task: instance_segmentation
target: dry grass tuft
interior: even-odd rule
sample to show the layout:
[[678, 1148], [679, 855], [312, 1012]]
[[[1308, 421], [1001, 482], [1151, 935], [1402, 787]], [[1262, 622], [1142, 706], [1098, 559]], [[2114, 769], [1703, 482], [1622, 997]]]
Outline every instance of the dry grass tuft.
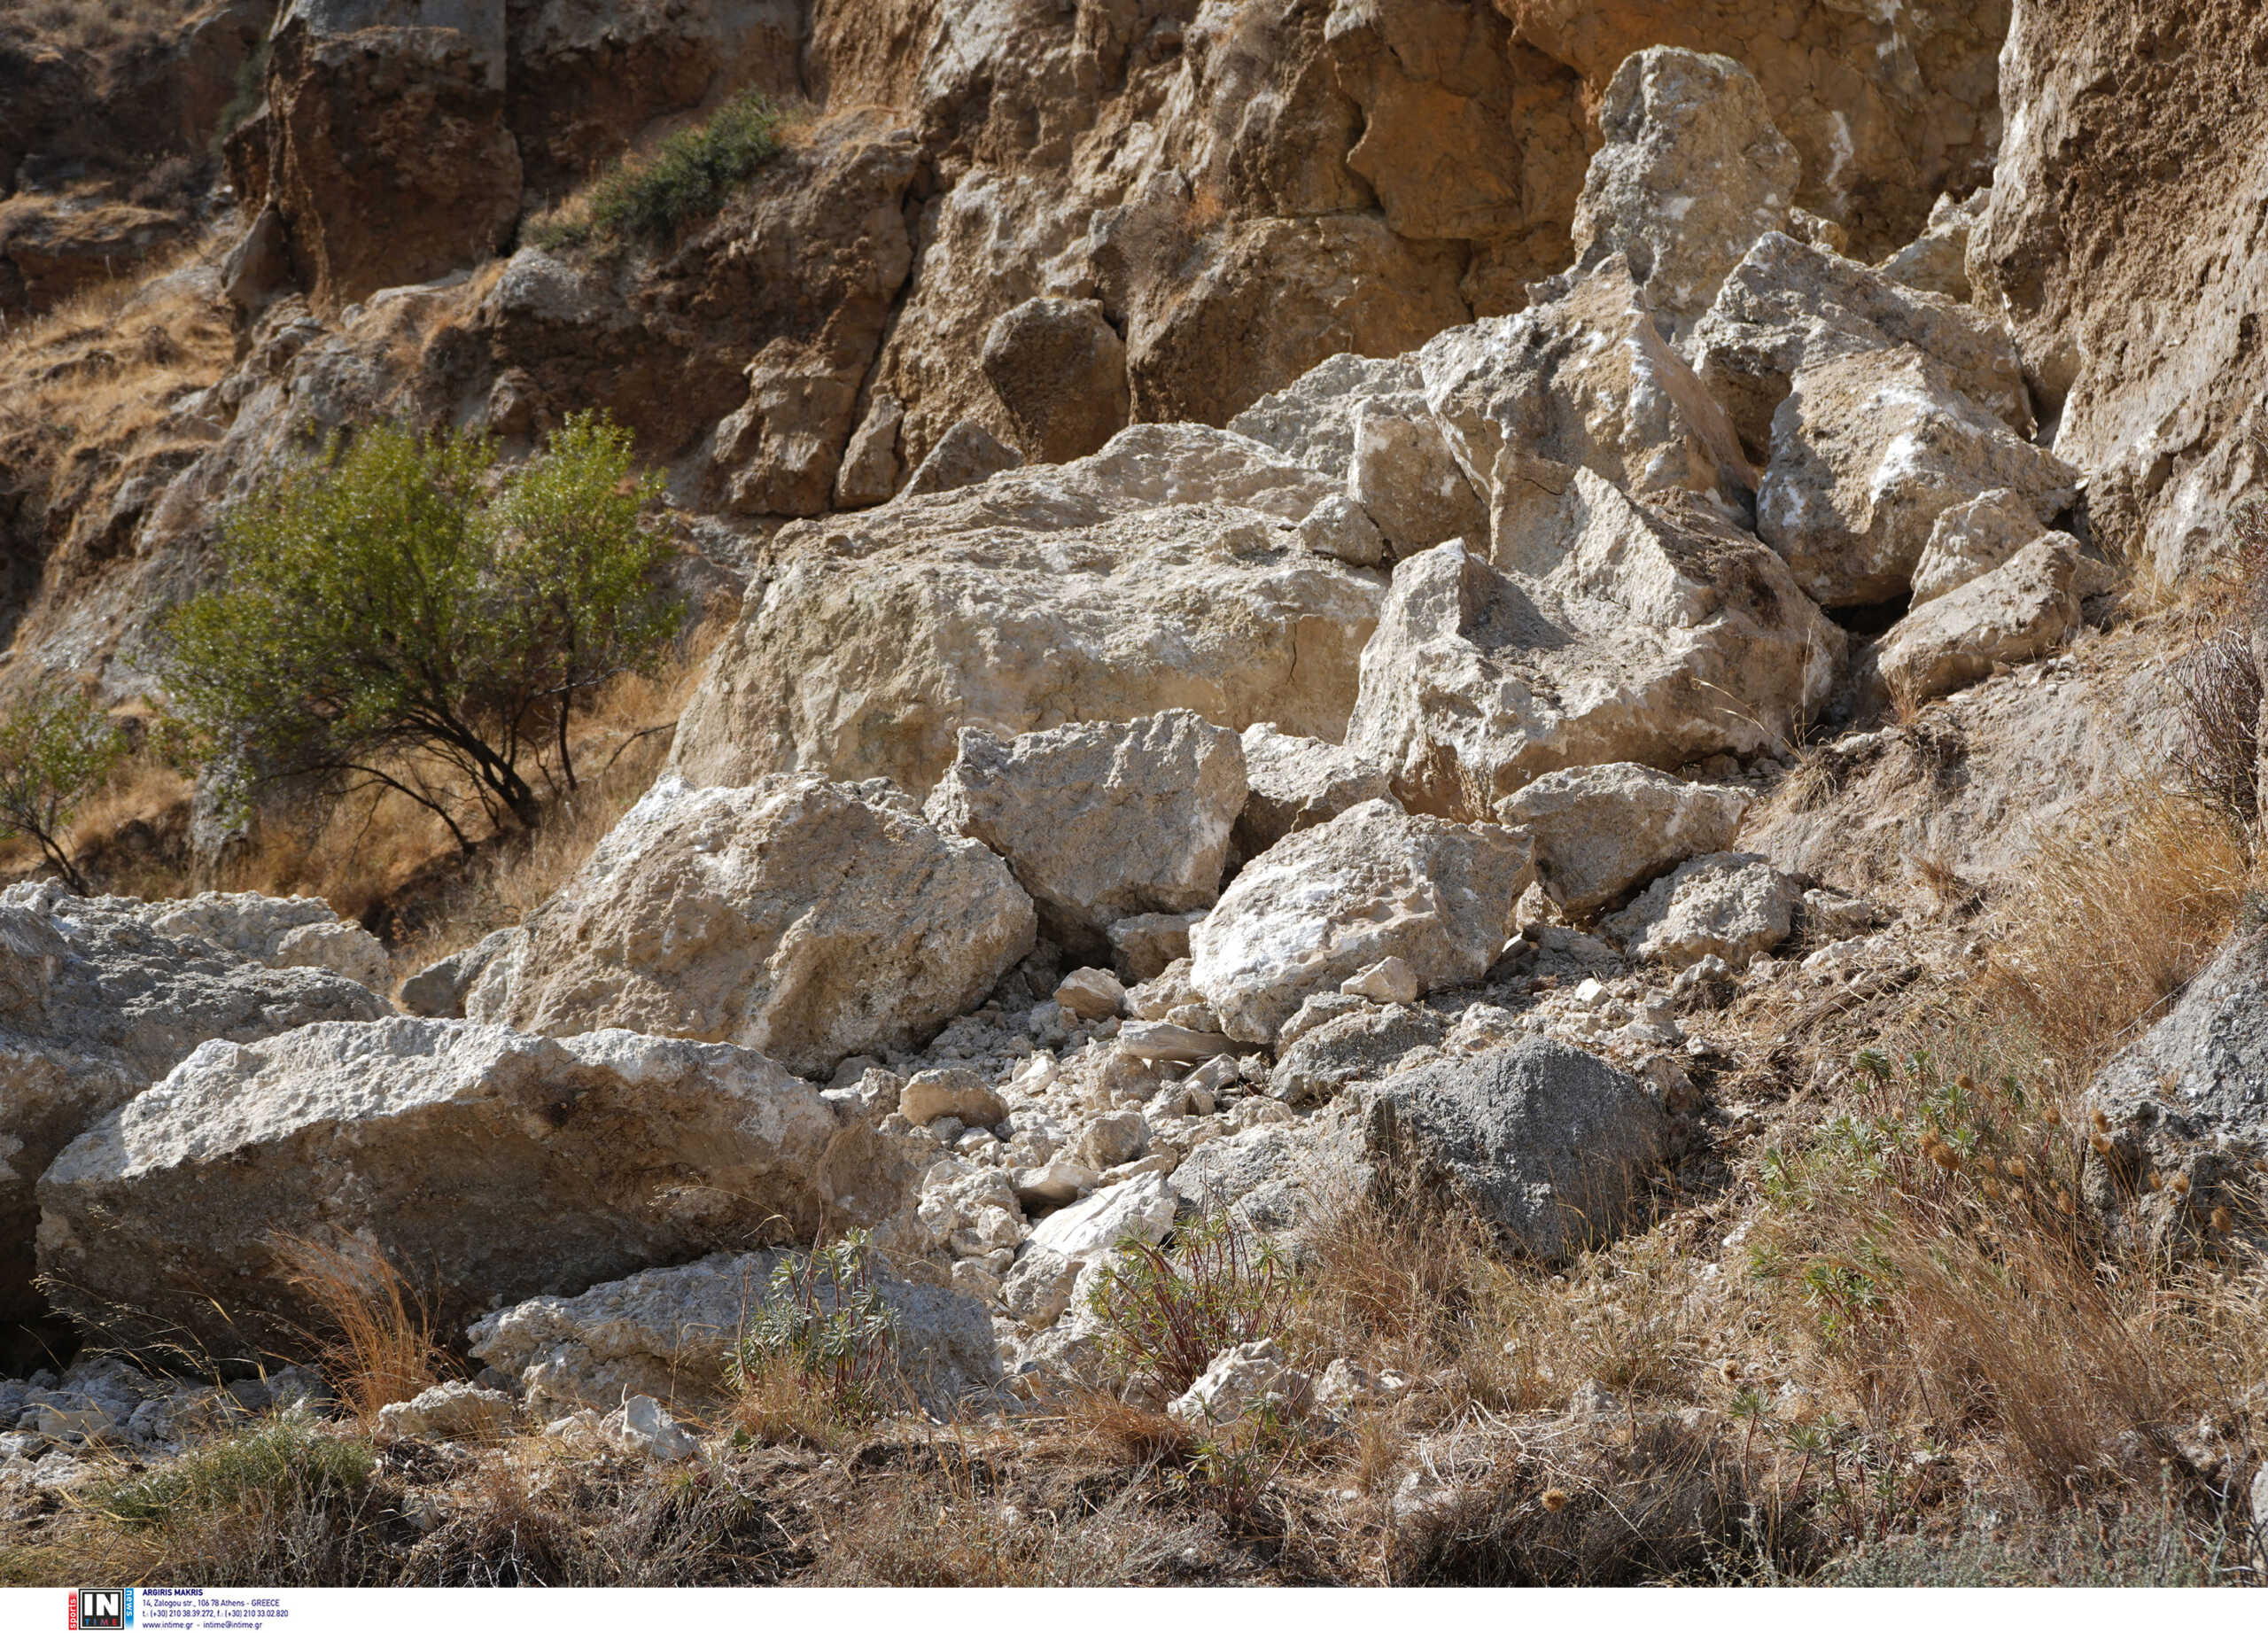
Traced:
[[37, 43], [53, 49], [97, 51], [173, 33], [198, 7], [193, 0], [23, 0], [8, 21]]
[[439, 1343], [425, 1302], [384, 1256], [360, 1244], [341, 1248], [302, 1237], [280, 1237], [273, 1243], [289, 1284], [310, 1298], [322, 1312], [331, 1333], [321, 1335], [320, 1367], [336, 1394], [367, 1432], [375, 1429], [381, 1407], [413, 1398], [452, 1370], [447, 1354]]
[[2062, 1089], [2083, 1085], [2113, 1053], [2153, 1022], [2225, 940], [2243, 906], [2250, 865], [2241, 832], [2225, 812], [2206, 803], [2160, 794], [2140, 794], [2103, 810], [2088, 828], [2045, 842], [2022, 884], [2005, 892], [1996, 914], [2001, 934], [1982, 981], [1986, 1007], [2000, 1004], [2032, 1032], [2060, 1069]]

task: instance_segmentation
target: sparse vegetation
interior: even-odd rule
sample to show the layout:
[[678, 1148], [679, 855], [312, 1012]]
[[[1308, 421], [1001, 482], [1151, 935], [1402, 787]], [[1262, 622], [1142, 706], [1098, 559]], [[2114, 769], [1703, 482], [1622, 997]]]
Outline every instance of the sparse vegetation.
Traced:
[[124, 736], [101, 709], [76, 690], [48, 681], [0, 713], [0, 833], [29, 838], [73, 891], [85, 895], [91, 888], [66, 847], [67, 832], [82, 806], [114, 773], [127, 749]]
[[231, 514], [225, 529], [226, 586], [176, 610], [161, 632], [163, 674], [194, 749], [241, 797], [260, 783], [294, 778], [328, 789], [387, 788], [433, 813], [468, 854], [478, 826], [534, 828], [540, 801], [533, 777], [573, 790], [571, 718], [598, 688], [623, 673], [653, 673], [684, 612], [660, 575], [667, 553], [640, 520], [659, 485], [633, 472], [629, 434], [593, 416], [574, 416], [526, 465], [498, 475], [492, 444], [477, 436], [376, 426], [313, 466], [271, 484]]
[[427, 1303], [383, 1255], [361, 1243], [345, 1246], [286, 1236], [273, 1245], [287, 1268], [287, 1279], [322, 1312], [330, 1331], [312, 1335], [323, 1376], [366, 1433], [374, 1429], [383, 1406], [412, 1399], [454, 1368], [436, 1335]]
[[258, 1507], [274, 1510], [358, 1491], [369, 1483], [376, 1465], [368, 1446], [339, 1435], [308, 1417], [287, 1412], [276, 1415], [239, 1433], [211, 1441], [158, 1469], [98, 1489], [90, 1504], [97, 1512], [128, 1525], [181, 1526], [228, 1508]]
[[721, 105], [704, 122], [672, 132], [649, 156], [626, 158], [607, 169], [578, 206], [556, 213], [532, 227], [531, 237], [540, 248], [558, 249], [592, 242], [664, 244], [723, 206], [734, 191], [780, 153], [781, 115], [770, 99], [757, 92], [746, 90]]
[[854, 1230], [824, 1247], [782, 1255], [762, 1294], [751, 1292], [750, 1310], [726, 1360], [726, 1380], [739, 1395], [736, 1416], [743, 1427], [769, 1441], [793, 1428], [808, 1438], [823, 1439], [833, 1426], [868, 1424], [900, 1406], [908, 1396], [897, 1365], [896, 1316], [881, 1294], [869, 1233]]
[[1169, 1397], [1188, 1390], [1219, 1350], [1279, 1334], [1285, 1318], [1290, 1279], [1273, 1246], [1235, 1225], [1226, 1216], [1216, 1215], [1182, 1225], [1169, 1247], [1156, 1247], [1132, 1238], [1120, 1244], [1090, 1295], [1111, 1357], [1124, 1375], [1147, 1377]]

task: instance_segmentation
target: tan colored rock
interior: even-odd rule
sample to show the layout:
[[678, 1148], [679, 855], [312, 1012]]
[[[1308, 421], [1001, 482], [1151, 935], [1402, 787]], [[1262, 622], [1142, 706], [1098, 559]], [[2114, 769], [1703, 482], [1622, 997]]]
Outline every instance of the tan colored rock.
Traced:
[[1972, 234], [1990, 206], [1991, 190], [1983, 187], [1963, 200], [1946, 193], [1932, 207], [1926, 229], [1913, 242], [1876, 264], [1876, 270], [1887, 280], [1914, 289], [1938, 294], [1965, 305], [1973, 294], [1967, 271], [1968, 251]]
[[1177, 960], [1187, 960], [1189, 931], [1203, 915], [1201, 912], [1181, 914], [1153, 914], [1135, 915], [1112, 923], [1107, 933], [1117, 970], [1126, 982], [1138, 983], [1152, 980]]
[[985, 339], [981, 366], [1016, 432], [1014, 441], [1036, 462], [1057, 463], [1085, 456], [1100, 449], [1127, 422], [1129, 405], [1124, 342], [1105, 319], [1098, 301], [1034, 297], [996, 319]]
[[1291, 529], [1334, 485], [1242, 438], [1195, 427], [1133, 426], [1087, 461], [1006, 474], [975, 490], [889, 506], [784, 532], [776, 541], [778, 569], [719, 647], [679, 728], [673, 764], [697, 782], [741, 782], [772, 770], [802, 766], [843, 776], [885, 775], [923, 793], [945, 772], [964, 725], [1007, 737], [1080, 720], [1126, 719], [1183, 707], [1234, 730], [1264, 719], [1304, 734], [1337, 738], [1354, 700], [1356, 660], [1382, 592], [1375, 579], [1299, 548]]
[[1495, 827], [1470, 827], [1407, 814], [1383, 799], [1357, 805], [1325, 824], [1293, 834], [1244, 869], [1192, 935], [1191, 983], [1216, 1013], [1230, 1038], [1268, 1044], [1310, 994], [1328, 991], [1390, 955], [1403, 958], [1425, 991], [1478, 979], [1492, 965], [1511, 933], [1513, 906], [1534, 875], [1526, 836]]
[[1406, 1005], [1415, 1003], [1423, 994], [1423, 986], [1414, 969], [1399, 955], [1391, 955], [1368, 967], [1340, 984], [1340, 993], [1366, 999], [1385, 1005]]
[[1261, 855], [1287, 835], [1327, 821], [1358, 804], [1392, 797], [1387, 776], [1381, 768], [1340, 745], [1288, 735], [1263, 722], [1247, 728], [1241, 738], [1249, 793], [1232, 835], [1238, 851], [1248, 859]]
[[1915, 351], [1929, 358], [1949, 384], [2021, 437], [2031, 436], [2035, 422], [2016, 348], [2005, 328], [1963, 304], [1909, 286], [1822, 248], [1775, 232], [1759, 240], [1728, 277], [1713, 307], [1687, 338], [1684, 346], [1705, 385], [1725, 407], [1743, 439], [1760, 453], [1768, 444], [1773, 416], [1801, 369], [1841, 357]]
[[2013, 490], [1994, 489], [1946, 509], [1938, 517], [1913, 575], [1912, 604], [1916, 608], [2000, 566], [2045, 531], [2034, 506]]
[[1472, 820], [1495, 820], [1500, 801], [1549, 771], [1621, 761], [1674, 767], [1720, 752], [1751, 754], [1790, 739], [1830, 694], [1845, 653], [1845, 636], [1804, 597], [1780, 560], [1696, 501], [1642, 507], [1585, 469], [1559, 497], [1556, 525], [1500, 570], [1457, 543], [1445, 544], [1401, 564], [1363, 665], [1363, 688], [1347, 737], [1349, 749], [1387, 767], [1397, 796], [1410, 809]]
[[2000, 566], [1912, 611], [1893, 628], [1875, 650], [1875, 662], [1883, 684], [1891, 696], [1921, 702], [1957, 689], [1989, 675], [1996, 665], [2031, 661], [2061, 645], [2080, 624], [2081, 610], [2075, 586], [2079, 561], [2074, 540], [2053, 533], [2037, 539]]
[[1529, 833], [1534, 843], [1538, 883], [1565, 912], [1581, 918], [1606, 905], [1625, 891], [1694, 855], [1728, 849], [1751, 800], [1736, 789], [1689, 782], [1643, 766], [1623, 763], [1567, 769], [1547, 774], [1498, 804], [1495, 820]]
[[896, 494], [900, 470], [897, 443], [905, 416], [903, 407], [888, 393], [877, 393], [847, 446], [836, 478], [835, 505], [837, 509], [856, 509], [884, 502]]
[[1708, 308], [1724, 278], [1760, 235], [1783, 229], [1795, 200], [1802, 161], [1774, 125], [1761, 89], [1752, 74], [1732, 58], [1654, 46], [1629, 56], [1609, 82], [1598, 117], [1605, 144], [1592, 157], [1573, 227], [1577, 278], [1616, 255], [1624, 258], [1649, 305], [1681, 333]]
[[898, 1113], [916, 1126], [926, 1126], [942, 1117], [951, 1116], [967, 1127], [990, 1128], [1007, 1119], [1007, 1108], [995, 1090], [981, 1075], [968, 1069], [949, 1067], [916, 1072], [901, 1089], [897, 1107]]
[[2044, 449], [2021, 438], [1949, 385], [1942, 372], [1911, 347], [1893, 352], [1840, 356], [1798, 371], [1791, 394], [1773, 417], [1773, 457], [1758, 495], [1758, 533], [1785, 559], [1803, 589], [1824, 606], [1876, 603], [1907, 594], [1938, 517], [1953, 506], [1994, 490], [2012, 490], [2044, 525], [2075, 500], [2078, 473]]
[[557, 1040], [464, 1023], [393, 1017], [371, 1023], [311, 1025], [259, 1043], [209, 1047], [73, 1143], [42, 1180], [40, 1261], [66, 1313], [126, 1343], [196, 1341], [218, 1361], [303, 1349], [326, 1318], [292, 1279], [285, 1239], [299, 1235], [416, 1267], [443, 1329], [460, 1326], [496, 1301], [573, 1291], [656, 1264], [844, 1224], [882, 1224], [912, 1201], [913, 1167], [862, 1121], [840, 1122], [816, 1089], [766, 1058], [734, 1047], [606, 1031]]
[[1652, 884], [1626, 908], [1602, 921], [1602, 930], [1623, 944], [1630, 956], [1682, 968], [1712, 955], [1739, 969], [1789, 937], [1805, 890], [1800, 879], [1780, 871], [1761, 856], [1732, 851], [1694, 858]]
[[1272, 447], [1293, 461], [1339, 480], [1346, 478], [1353, 460], [1357, 417], [1370, 406], [1386, 413], [1410, 416], [1425, 411], [1424, 380], [1415, 354], [1377, 358], [1343, 352], [1321, 362], [1287, 385], [1255, 401], [1230, 422], [1229, 430]]
[[468, 1000], [467, 1015], [541, 1033], [571, 1034], [611, 1026], [758, 1048], [797, 1070], [822, 1075], [850, 1054], [914, 1046], [979, 1001], [1032, 945], [1037, 926], [1029, 901], [998, 859], [975, 842], [938, 834], [888, 784], [849, 785], [800, 773], [765, 778], [747, 788], [696, 789], [665, 776], [617, 825], [579, 872], [520, 926], [516, 946], [493, 964]]
[[312, 968], [330, 970], [383, 995], [391, 985], [391, 961], [380, 941], [360, 926], [341, 921], [321, 898], [274, 898], [253, 892], [229, 893], [206, 892], [194, 897], [150, 902], [139, 914], [160, 937], [201, 939], [269, 968]]
[[1059, 984], [1052, 996], [1056, 1003], [1067, 1011], [1083, 1019], [1096, 1020], [1118, 1014], [1126, 993], [1119, 977], [1108, 969], [1087, 967], [1073, 970]]
[[1099, 952], [1109, 924], [1140, 913], [1183, 913], [1208, 906], [1216, 899], [1232, 827], [1247, 795], [1238, 735], [1183, 709], [1130, 721], [1065, 726], [1004, 741], [975, 727], [960, 732], [957, 757], [928, 799], [924, 813], [939, 829], [981, 841], [1004, 858], [1038, 907], [1045, 934], [1068, 948]]
[[1313, 552], [1358, 567], [1376, 567], [1385, 559], [1388, 549], [1386, 538], [1363, 506], [1342, 494], [1333, 494], [1321, 501], [1299, 525], [1298, 536], [1302, 546]]

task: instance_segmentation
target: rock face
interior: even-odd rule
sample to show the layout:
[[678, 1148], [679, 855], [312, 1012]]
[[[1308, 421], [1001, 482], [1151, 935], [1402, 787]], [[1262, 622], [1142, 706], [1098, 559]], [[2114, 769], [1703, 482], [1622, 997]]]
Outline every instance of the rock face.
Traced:
[[492, 932], [473, 946], [435, 961], [402, 983], [400, 1002], [405, 1013], [432, 1018], [462, 1018], [469, 994], [493, 960], [508, 951], [515, 940], [511, 929], [501, 929]]
[[1239, 875], [1213, 911], [1192, 931], [1190, 981], [1215, 1011], [1230, 1038], [1267, 1044], [1310, 994], [1336, 991], [1340, 983], [1390, 955], [1404, 958], [1426, 990], [1477, 979], [1492, 965], [1512, 930], [1511, 908], [1533, 876], [1528, 841], [1509, 830], [1409, 816], [1387, 801], [1371, 801], [1355, 807], [1320, 827], [1293, 834]]
[[1263, 722], [1247, 728], [1240, 738], [1249, 792], [1232, 833], [1237, 850], [1246, 859], [1256, 858], [1289, 834], [1325, 822], [1355, 805], [1392, 797], [1385, 772], [1340, 745], [1285, 734]]
[[1696, 854], [1721, 851], [1730, 843], [1750, 803], [1748, 796], [1735, 789], [1686, 782], [1642, 766], [1624, 763], [1565, 770], [1546, 774], [1497, 805], [1497, 820], [1525, 830], [1533, 837], [1539, 884], [1569, 914], [1579, 917], [1596, 911], [1626, 890]]
[[506, 6], [503, 0], [296, 0], [273, 35], [268, 68], [268, 140], [263, 165], [289, 232], [292, 257], [318, 306], [332, 309], [384, 287], [418, 283], [486, 257], [505, 244], [519, 212], [522, 167], [506, 117]]
[[765, 778], [751, 788], [695, 789], [667, 776], [624, 816], [577, 875], [524, 923], [470, 997], [468, 1015], [536, 1031], [566, 1035], [614, 1026], [757, 1048], [803, 1072], [823, 1074], [851, 1054], [909, 1046], [976, 1004], [1006, 970], [1030, 951], [1036, 931], [1031, 903], [998, 858], [976, 842], [939, 834], [889, 784], [837, 784], [807, 774]]
[[[2200, 1230], [2216, 1206], [2230, 1206], [2255, 1231], [2258, 1221], [2247, 1200], [2253, 1189], [2252, 1164], [2268, 1153], [2268, 960], [2258, 934], [2239, 934], [2189, 986], [2167, 1016], [2106, 1065], [2090, 1087], [2086, 1100], [2112, 1149], [2090, 1154], [2085, 1176], [2088, 1201], [2101, 1210], [2129, 1216], [2154, 1239]], [[2163, 1189], [2148, 1186], [2153, 1172], [2162, 1177]]]
[[[481, 1318], [469, 1331], [473, 1357], [517, 1380], [531, 1400], [563, 1410], [610, 1410], [629, 1395], [648, 1395], [680, 1411], [711, 1411], [721, 1400], [725, 1362], [751, 1315], [766, 1304], [779, 1252], [716, 1254], [687, 1264], [642, 1271], [569, 1297], [541, 1296]], [[924, 1407], [949, 1413], [965, 1394], [998, 1380], [1001, 1368], [990, 1323], [975, 1300], [949, 1289], [908, 1283], [878, 1268], [874, 1282], [897, 1324], [893, 1347], [897, 1364]], [[831, 1284], [820, 1278], [819, 1296], [828, 1297]]]
[[1802, 161], [1773, 124], [1761, 89], [1751, 72], [1729, 58], [1658, 46], [1634, 53], [1614, 72], [1598, 116], [1605, 144], [1592, 159], [1573, 225], [1578, 275], [1618, 254], [1625, 257], [1651, 305], [1681, 330], [1709, 307], [1725, 276], [1759, 235], [1783, 228], [1795, 200]]
[[907, 497], [945, 493], [979, 484], [993, 475], [1019, 467], [1024, 461], [1020, 450], [998, 439], [975, 421], [961, 421], [949, 430], [911, 475], [904, 491]]
[[1036, 461], [1057, 464], [1097, 452], [1126, 424], [1130, 408], [1124, 342], [1102, 315], [1099, 303], [1036, 296], [1002, 315], [986, 338], [981, 365], [1017, 433], [1015, 442]]
[[1389, 767], [1396, 794], [1409, 808], [1471, 820], [1493, 820], [1499, 802], [1541, 774], [1566, 767], [1622, 761], [1672, 767], [1721, 751], [1749, 755], [1795, 737], [1799, 723], [1826, 701], [1841, 665], [1845, 639], [1802, 594], [1776, 556], [1695, 502], [1641, 507], [1590, 470], [1577, 470], [1558, 502], [1552, 527], [1494, 566], [1458, 543], [1445, 544], [1401, 564], [1362, 665], [1362, 690], [1348, 735], [1348, 747]]
[[2075, 587], [2080, 562], [2074, 542], [2067, 535], [2047, 534], [2022, 549], [2011, 560], [1920, 607], [1899, 622], [1876, 649], [1875, 663], [1887, 692], [1919, 702], [1958, 689], [1991, 673], [1995, 665], [2025, 663], [2058, 648], [2081, 624], [2081, 607]]
[[2076, 497], [2077, 472], [1950, 387], [1926, 359], [1907, 349], [1899, 353], [1847, 355], [1802, 369], [1773, 419], [1771, 462], [1758, 495], [1758, 533], [1786, 559], [1804, 591], [1826, 606], [1850, 606], [1882, 602], [1907, 593], [1938, 519], [1947, 509], [1992, 491], [2011, 491], [2029, 504], [2042, 527]]
[[747, 1050], [609, 1030], [557, 1041], [466, 1023], [396, 1017], [364, 1025], [318, 1024], [247, 1046], [214, 1042], [71, 1144], [41, 1181], [40, 1264], [59, 1307], [84, 1328], [132, 1345], [189, 1336], [222, 1362], [292, 1349], [323, 1318], [291, 1280], [284, 1238], [297, 1236], [375, 1248], [431, 1293], [437, 1320], [458, 1326], [493, 1302], [572, 1291], [654, 1264], [846, 1224], [879, 1224], [910, 1203], [913, 1170], [863, 1121], [841, 1121], [816, 1088]]
[[1182, 913], [1210, 906], [1217, 898], [1231, 829], [1247, 796], [1243, 754], [1238, 735], [1179, 709], [1130, 722], [1061, 727], [1004, 742], [977, 728], [960, 732], [958, 756], [926, 803], [925, 814], [940, 830], [981, 841], [1004, 858], [1037, 905], [1045, 933], [1070, 951], [1099, 953], [1111, 923], [1148, 913]]
[[2032, 506], [2010, 490], [1992, 490], [1939, 515], [1913, 577], [1912, 605], [1916, 608], [1999, 567], [2043, 534]]
[[1753, 853], [1723, 852], [1695, 858], [1658, 881], [1623, 910], [1604, 921], [1603, 929], [1624, 944], [1631, 956], [1682, 968], [1713, 955], [1736, 968], [1781, 944], [1792, 931], [1795, 912], [1803, 900], [1804, 883]]
[[2233, 504], [2261, 479], [2261, 459], [2253, 444], [2268, 367], [2253, 337], [2268, 307], [2268, 247], [2255, 230], [2262, 183], [2251, 157], [2268, 136], [2268, 15], [2246, 0], [2205, 0], [2184, 8], [2178, 27], [2111, 0], [2016, 0], [2000, 69], [2007, 130], [1987, 213], [1972, 237], [1968, 268], [1979, 306], [2013, 326], [2042, 410], [2056, 421], [2055, 452], [2089, 474], [2090, 516], [2100, 540], [2176, 579], [2225, 549]]
[[125, 898], [74, 897], [51, 883], [12, 886], [0, 898], [0, 1321], [28, 1319], [43, 1303], [32, 1286], [36, 1182], [64, 1146], [105, 1115], [148, 1086], [208, 1038], [248, 1043], [317, 1021], [373, 1021], [385, 1011], [384, 1002], [361, 985], [323, 969], [299, 967], [274, 969], [200, 939], [162, 935], [151, 928], [153, 905]]
[[1415, 1201], [1478, 1217], [1493, 1227], [1506, 1245], [1550, 1264], [1611, 1240], [1640, 1219], [1648, 1171], [1668, 1154], [1668, 1118], [1635, 1078], [1594, 1056], [1558, 1043], [1531, 1039], [1394, 1076], [1369, 1093], [1363, 1149], [1374, 1194], [1390, 1201]]
[[1338, 740], [1354, 700], [1356, 662], [1382, 593], [1376, 578], [1300, 548], [1293, 529], [1334, 485], [1239, 436], [1192, 426], [1134, 426], [1091, 459], [1001, 475], [976, 488], [788, 529], [775, 543], [781, 564], [719, 648], [679, 728], [674, 766], [696, 783], [743, 783], [770, 770], [808, 769], [843, 777], [888, 776], [924, 795], [954, 758], [959, 728], [975, 725], [1005, 738], [1076, 721], [1126, 719], [1184, 707], [1232, 730], [1268, 719], [1290, 731]]

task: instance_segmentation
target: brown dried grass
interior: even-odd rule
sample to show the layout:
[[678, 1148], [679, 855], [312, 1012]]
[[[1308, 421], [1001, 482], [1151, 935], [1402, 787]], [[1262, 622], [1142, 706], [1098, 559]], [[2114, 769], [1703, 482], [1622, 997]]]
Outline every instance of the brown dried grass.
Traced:
[[307, 1296], [322, 1312], [330, 1332], [313, 1335], [322, 1346], [318, 1362], [326, 1380], [367, 1434], [375, 1429], [381, 1407], [412, 1399], [454, 1369], [439, 1341], [425, 1300], [382, 1254], [360, 1243], [342, 1247], [304, 1237], [283, 1236], [273, 1243], [289, 1284]]

